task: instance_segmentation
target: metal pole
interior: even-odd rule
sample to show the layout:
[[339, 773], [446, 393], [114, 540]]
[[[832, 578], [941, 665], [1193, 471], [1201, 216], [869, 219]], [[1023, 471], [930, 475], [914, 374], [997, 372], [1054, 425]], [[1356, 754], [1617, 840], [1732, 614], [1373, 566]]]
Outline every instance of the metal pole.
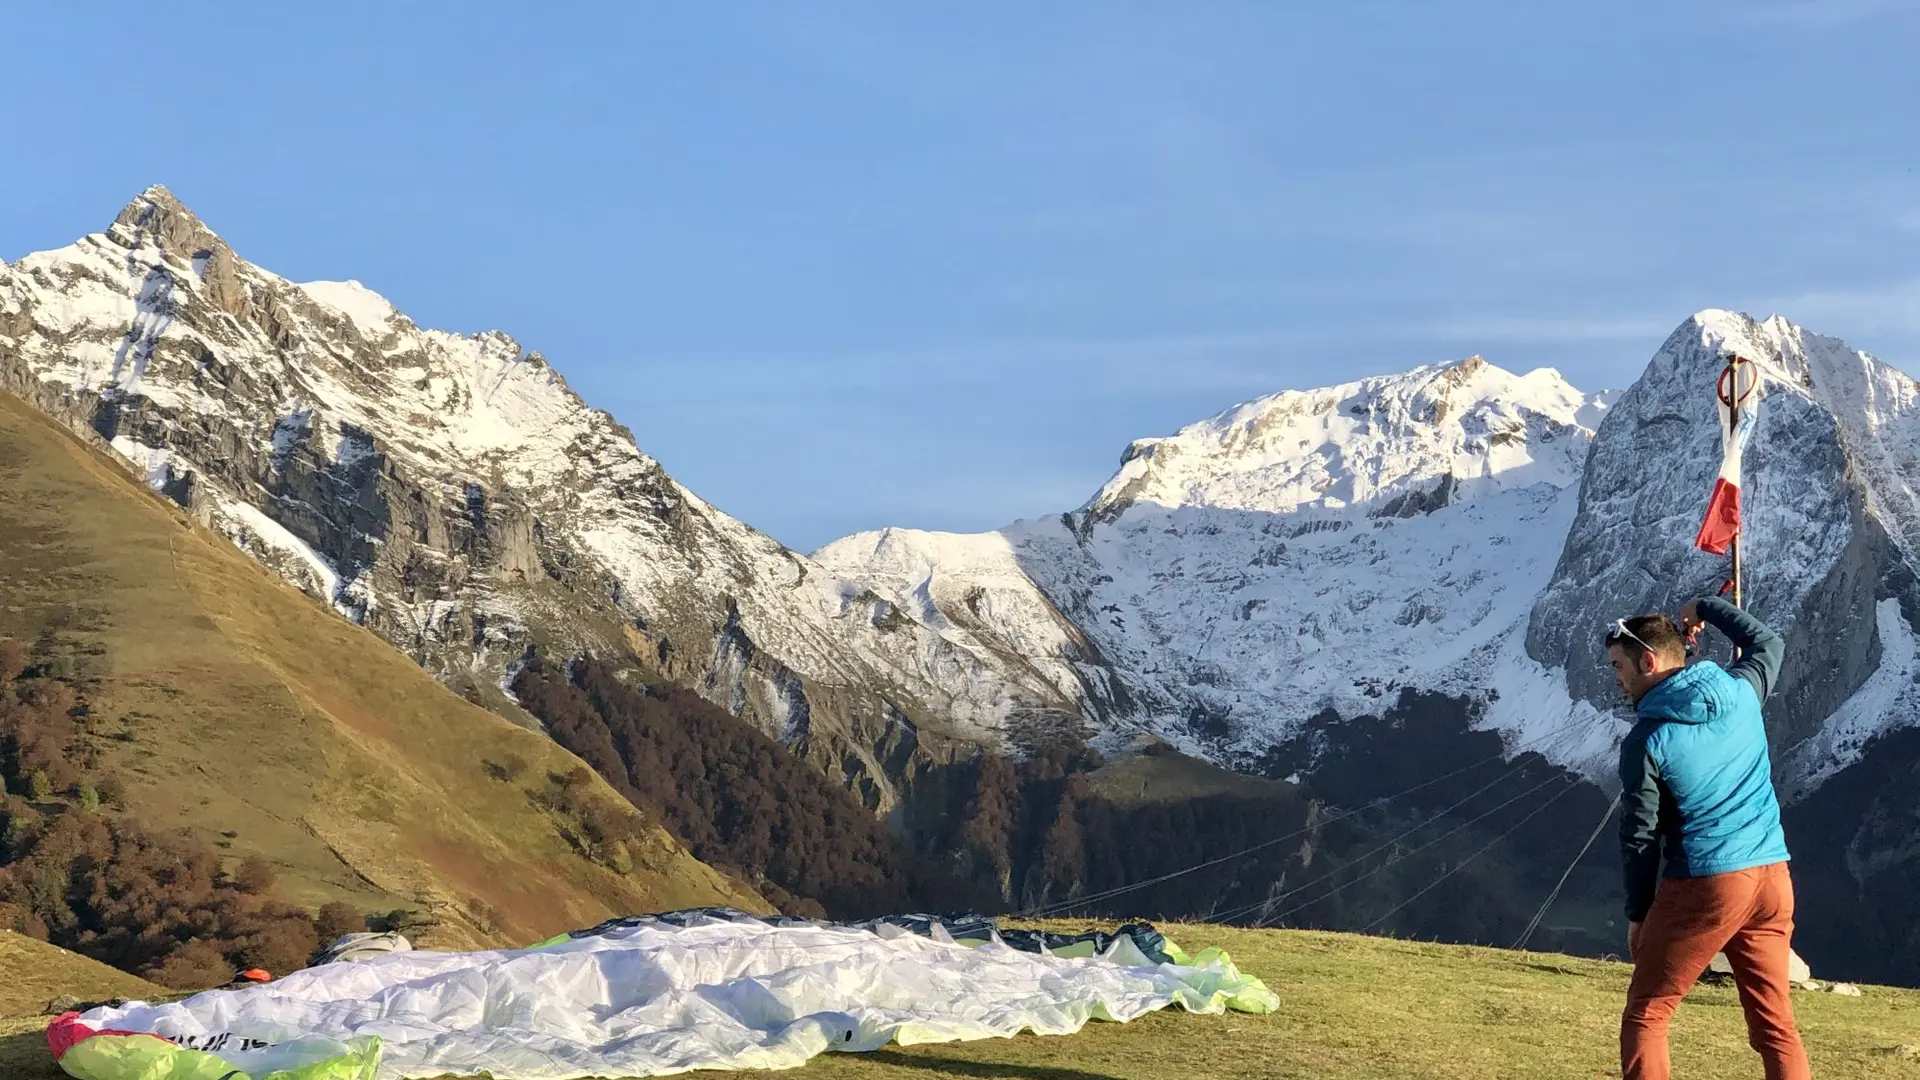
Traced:
[[[1729, 354], [1725, 375], [1726, 392], [1729, 406], [1727, 436], [1730, 445], [1737, 439], [1741, 412], [1741, 400], [1739, 386], [1738, 355]], [[1744, 608], [1742, 578], [1741, 529], [1737, 529], [1731, 541], [1730, 549], [1731, 561], [1731, 600], [1736, 607]], [[1741, 650], [1736, 646], [1731, 654], [1736, 662], [1741, 659]], [[1744, 484], [1745, 476], [1740, 478]]]
[[1736, 607], [1744, 607], [1741, 579], [1742, 569], [1739, 540], [1737, 536], [1732, 541], [1731, 553], [1733, 586], [1732, 591], [1732, 601]]
[[[1727, 362], [1726, 383], [1729, 405], [1727, 436], [1730, 442], [1737, 438], [1741, 409], [1741, 399], [1739, 385], [1738, 356], [1730, 354]], [[1736, 531], [1731, 542], [1731, 561], [1732, 601], [1736, 607], [1743, 607], [1743, 595], [1741, 541], [1740, 531]]]

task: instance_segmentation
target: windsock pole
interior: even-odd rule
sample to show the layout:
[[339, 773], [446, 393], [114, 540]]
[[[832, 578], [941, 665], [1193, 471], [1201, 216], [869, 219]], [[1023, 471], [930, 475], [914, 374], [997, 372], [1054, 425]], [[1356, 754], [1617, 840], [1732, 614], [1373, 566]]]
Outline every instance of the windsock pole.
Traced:
[[[1729, 401], [1727, 438], [1736, 439], [1740, 421], [1742, 401], [1738, 388], [1738, 355], [1729, 353], [1723, 378]], [[1731, 601], [1737, 607], [1743, 607], [1741, 536], [1737, 531], [1731, 539]]]

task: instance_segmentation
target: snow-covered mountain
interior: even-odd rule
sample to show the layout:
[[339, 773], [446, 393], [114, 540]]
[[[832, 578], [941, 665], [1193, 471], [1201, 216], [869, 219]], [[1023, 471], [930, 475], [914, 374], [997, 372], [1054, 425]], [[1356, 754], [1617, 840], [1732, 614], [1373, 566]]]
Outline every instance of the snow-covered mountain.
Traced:
[[0, 381], [82, 432], [96, 432], [166, 495], [187, 506], [288, 579], [399, 646], [454, 686], [508, 710], [498, 687], [529, 646], [632, 652], [781, 736], [883, 808], [894, 803], [893, 783], [939, 735], [992, 742], [1009, 717], [1075, 709], [1076, 686], [1065, 662], [1043, 655], [1021, 664], [973, 648], [718, 511], [672, 480], [609, 414], [589, 408], [542, 358], [499, 331], [465, 335], [421, 328], [358, 282], [293, 283], [245, 261], [162, 187], [139, 195], [104, 233], [0, 267]]
[[1920, 595], [1913, 572], [1920, 508], [1908, 479], [1920, 464], [1920, 385], [1877, 359], [1787, 323], [1707, 310], [1681, 324], [1625, 394], [1584, 396], [1547, 369], [1516, 377], [1478, 359], [1315, 391], [1276, 394], [1127, 450], [1120, 471], [1082, 510], [973, 537], [891, 530], [845, 538], [814, 554], [830, 570], [1027, 655], [1044, 650], [1074, 659], [1109, 738], [1145, 728], [1190, 750], [1244, 765], [1317, 721], [1381, 713], [1404, 690], [1457, 699], [1479, 725], [1599, 778], [1609, 772], [1618, 702], [1600, 645], [1603, 626], [1621, 614], [1668, 609], [1720, 586], [1728, 564], [1691, 547], [1720, 456], [1713, 387], [1729, 351], [1757, 360], [1766, 373], [1757, 432], [1746, 459], [1748, 605], [1790, 636], [1781, 694], [1768, 705], [1789, 797], [1801, 797], [1856, 760], [1875, 735], [1914, 721], [1920, 693], [1912, 628]]
[[1080, 509], [974, 536], [891, 530], [849, 537], [803, 557], [710, 506], [672, 480], [613, 418], [587, 406], [543, 359], [500, 332], [465, 335], [423, 329], [357, 282], [295, 284], [247, 262], [161, 187], [138, 196], [106, 232], [0, 267], [0, 383], [117, 449], [159, 491], [189, 507], [301, 587], [390, 640], [454, 686], [511, 713], [499, 686], [530, 646], [629, 654], [758, 723], [887, 810], [920, 764], [1004, 740], [1012, 729], [1088, 725], [1111, 747], [1143, 732], [1241, 766], [1321, 720], [1380, 713], [1405, 690], [1439, 694], [1560, 763], [1593, 769], [1617, 737], [1597, 637], [1607, 619], [1713, 586], [1723, 565], [1687, 545], [1718, 458], [1710, 387], [1728, 348], [1763, 360], [1771, 374], [1748, 470], [1752, 606], [1793, 635], [1794, 655], [1773, 711], [1794, 792], [1810, 791], [1913, 710], [1915, 592], [1911, 558], [1920, 512], [1907, 482], [1916, 458], [1915, 382], [1872, 358], [1783, 322], [1708, 311], [1684, 322], [1624, 396], [1582, 394], [1550, 369], [1517, 376], [1477, 358], [1318, 390], [1280, 392], [1127, 449], [1118, 473]]
[[932, 621], [944, 618], [987, 647], [1029, 657], [1043, 651], [1072, 659], [1088, 689], [1087, 703], [1111, 741], [1142, 728], [1205, 755], [1253, 756], [1328, 708], [1350, 716], [1402, 687], [1442, 684], [1473, 654], [1512, 634], [1551, 573], [1574, 514], [1582, 465], [1607, 397], [1582, 395], [1549, 369], [1517, 377], [1477, 358], [1320, 390], [1285, 392], [1240, 406], [1167, 437], [1133, 443], [1118, 474], [1081, 510], [975, 537], [892, 530], [849, 537], [814, 553], [816, 561]]

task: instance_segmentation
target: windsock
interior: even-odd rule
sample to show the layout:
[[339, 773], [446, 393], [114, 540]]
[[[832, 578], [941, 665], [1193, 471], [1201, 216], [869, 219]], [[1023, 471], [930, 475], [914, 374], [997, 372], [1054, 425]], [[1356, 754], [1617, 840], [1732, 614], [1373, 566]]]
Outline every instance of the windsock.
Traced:
[[1713, 554], [1725, 554], [1741, 531], [1741, 464], [1744, 447], [1757, 423], [1759, 396], [1753, 392], [1758, 388], [1759, 374], [1753, 362], [1735, 356], [1720, 377], [1717, 393], [1723, 452], [1721, 465], [1713, 487], [1704, 519], [1695, 539], [1695, 547]]

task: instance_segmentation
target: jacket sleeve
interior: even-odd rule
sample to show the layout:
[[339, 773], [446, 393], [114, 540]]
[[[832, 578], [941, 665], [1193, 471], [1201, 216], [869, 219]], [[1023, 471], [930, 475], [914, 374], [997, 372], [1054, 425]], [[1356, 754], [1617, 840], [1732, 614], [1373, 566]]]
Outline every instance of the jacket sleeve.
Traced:
[[1745, 679], [1752, 686], [1763, 703], [1776, 685], [1784, 654], [1784, 638], [1752, 615], [1719, 597], [1708, 597], [1696, 601], [1696, 607], [1701, 619], [1728, 637], [1741, 653], [1741, 659], [1728, 667], [1729, 674]]
[[1620, 839], [1625, 898], [1625, 914], [1630, 923], [1643, 921], [1652, 905], [1659, 879], [1661, 854], [1659, 815], [1661, 800], [1659, 770], [1647, 743], [1647, 733], [1637, 728], [1622, 743], [1619, 773], [1622, 789]]

